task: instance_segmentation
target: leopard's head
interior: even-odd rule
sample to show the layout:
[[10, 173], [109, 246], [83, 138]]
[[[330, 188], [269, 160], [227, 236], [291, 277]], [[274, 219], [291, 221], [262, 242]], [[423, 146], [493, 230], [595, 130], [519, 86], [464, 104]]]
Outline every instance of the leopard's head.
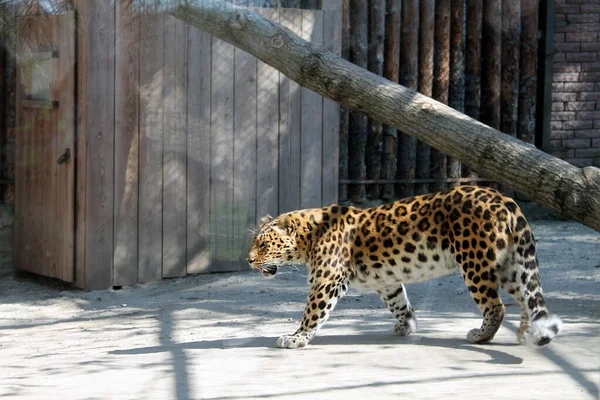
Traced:
[[262, 224], [255, 234], [253, 240], [247, 259], [251, 267], [261, 272], [266, 277], [273, 277], [277, 272], [279, 266], [286, 264], [291, 264], [297, 261], [299, 257], [296, 236], [296, 230], [290, 216], [285, 214], [274, 219], [268, 215], [261, 220]]

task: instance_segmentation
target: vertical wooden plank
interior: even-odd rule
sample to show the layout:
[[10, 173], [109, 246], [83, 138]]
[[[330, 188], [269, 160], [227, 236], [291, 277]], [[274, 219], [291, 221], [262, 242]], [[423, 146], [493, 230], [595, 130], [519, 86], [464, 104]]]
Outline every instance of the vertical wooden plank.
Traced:
[[[258, 61], [257, 68], [257, 187], [257, 209], [256, 214], [257, 220], [267, 214], [274, 216], [278, 214], [278, 168], [279, 162], [278, 158], [279, 124], [278, 118], [279, 108], [279, 72], [265, 63]], [[279, 14], [277, 9], [257, 9], [262, 16], [279, 23]]]
[[[368, 30], [368, 4], [367, 0], [350, 0], [349, 7], [350, 36], [349, 51], [349, 61], [362, 68], [367, 68]], [[350, 179], [359, 180], [366, 180], [365, 150], [367, 139], [367, 126], [368, 120], [366, 116], [359, 112], [350, 110], [349, 115], [348, 156], [348, 171]], [[351, 200], [356, 203], [361, 203], [365, 201], [365, 184], [349, 185], [348, 193]]]
[[[348, 179], [349, 169], [349, 116], [350, 112], [348, 108], [344, 106], [340, 106], [339, 150], [340, 159], [339, 164], [339, 181]], [[345, 60], [350, 60], [350, 0], [342, 0], [342, 48], [341, 55]], [[339, 201], [345, 201], [348, 199], [348, 184], [343, 184], [339, 186]], [[395, 162], [394, 164], [394, 172], [395, 170]], [[394, 152], [395, 155], [395, 147]]]
[[502, 50], [501, 77], [501, 115], [500, 130], [505, 133], [516, 138], [517, 132], [517, 120], [519, 85], [520, 36], [521, 32], [521, 0], [503, 0], [502, 5], [501, 45]]
[[89, 218], [88, 222], [89, 234], [88, 272], [87, 276], [89, 289], [106, 289], [112, 284], [113, 250], [113, 215], [114, 131], [114, 86], [115, 72], [114, 68], [115, 54], [115, 4], [111, 2], [92, 2], [92, 17], [90, 21], [90, 60], [88, 72], [89, 94], [88, 100], [92, 108], [88, 109], [88, 130], [90, 151], [89, 155], [90, 175]]
[[[70, 149], [71, 155], [70, 159], [59, 168], [60, 174], [58, 178], [62, 184], [58, 187], [57, 205], [65, 210], [60, 217], [62, 229], [59, 264], [62, 271], [61, 280], [68, 282], [73, 282], [75, 277], [75, 242], [75, 212], [75, 130], [75, 75], [74, 77], [76, 59], [75, 46], [75, 11], [68, 11], [61, 19], [59, 35], [59, 52], [60, 90], [58, 97], [61, 111], [60, 115], [61, 119], [57, 127], [60, 141], [59, 151], [61, 154], [64, 149]], [[53, 163], [57, 162], [58, 157], [51, 159]]]
[[[418, 79], [418, 61], [419, 39], [419, 0], [407, 0], [403, 1], [402, 10], [400, 61], [399, 72], [399, 83], [402, 85], [412, 89], [417, 89]], [[401, 179], [414, 179], [416, 171], [416, 159], [417, 139], [406, 134], [400, 133], [398, 139], [398, 165], [397, 176]], [[401, 184], [397, 186], [397, 194], [400, 198], [414, 196], [414, 184]]]
[[170, 15], [164, 15], [164, 29], [163, 106], [164, 110], [163, 127], [163, 243], [163, 277], [176, 277], [185, 276], [186, 272], [186, 156], [186, 142], [187, 60], [187, 25]]
[[[300, 209], [300, 179], [301, 173], [300, 162], [301, 152], [300, 148], [301, 126], [301, 86], [283, 74], [279, 74], [279, 112], [280, 116], [279, 127], [279, 213]], [[298, 10], [280, 9], [280, 24], [298, 35], [302, 33], [302, 14]]]
[[[464, 104], [465, 110], [465, 114], [479, 121], [480, 115], [481, 85], [481, 63], [482, 13], [483, 5], [482, 0], [473, 0], [467, 2], [466, 17], [466, 49], [465, 72], [465, 100]], [[468, 166], [463, 165], [463, 176], [476, 177], [477, 174], [472, 171]]]
[[138, 240], [138, 282], [142, 283], [162, 279], [162, 189], [163, 183], [162, 166], [163, 144], [163, 107], [163, 18], [162, 14], [156, 13], [150, 8], [145, 8], [140, 18], [140, 87], [139, 176], [139, 217]]
[[89, 47], [90, 33], [89, 22], [91, 15], [90, 1], [84, 0], [75, 0], [74, 6], [76, 10], [77, 48], [77, 128], [75, 178], [75, 206], [76, 218], [75, 255], [75, 285], [80, 288], [85, 288], [87, 284], [88, 258], [87, 257], [89, 249], [87, 220], [88, 220], [89, 176], [90, 172], [88, 162], [89, 158], [88, 119], [88, 91]]
[[[338, 202], [339, 146], [340, 106], [330, 99], [323, 98], [323, 137], [322, 141], [323, 145], [322, 178], [322, 197], [321, 204], [326, 205]], [[325, 47], [335, 54], [341, 55], [342, 37], [342, 15], [341, 10], [335, 10], [331, 11], [323, 11], [324, 25], [324, 43]]]
[[484, 0], [483, 5], [482, 36], [482, 50], [481, 93], [481, 109], [480, 113], [482, 122], [496, 129], [500, 127], [501, 53], [501, 34], [502, 12], [501, 2], [494, 0]]
[[[435, 29], [434, 40], [435, 44], [434, 57], [434, 71], [432, 93], [433, 98], [445, 104], [448, 104], [449, 77], [450, 46], [450, 16], [451, 0], [436, 0], [435, 11]], [[431, 148], [431, 168], [430, 177], [442, 180], [447, 178], [447, 158], [445, 154], [436, 149]], [[448, 186], [444, 183], [437, 183], [430, 185], [430, 190], [435, 192], [443, 190]]]
[[119, 286], [137, 283], [138, 271], [138, 229], [139, 149], [139, 89], [138, 91], [140, 62], [139, 43], [139, 8], [135, 2], [120, 1], [116, 3], [116, 33], [115, 100], [115, 180], [114, 187], [115, 205], [114, 209], [115, 229], [113, 284]]
[[[311, 208], [321, 206], [321, 181], [322, 161], [323, 97], [305, 88], [302, 88], [301, 135], [301, 208]], [[302, 10], [302, 38], [319, 44], [323, 44], [323, 11]]]
[[237, 260], [244, 266], [251, 242], [248, 228], [256, 226], [256, 164], [257, 160], [256, 145], [256, 122], [257, 116], [256, 112], [257, 90], [257, 59], [244, 51], [236, 48], [234, 52], [235, 75], [234, 90], [235, 95], [234, 102], [234, 140], [233, 149], [234, 153], [233, 174], [234, 205], [233, 209], [234, 225], [234, 248], [237, 252]]
[[517, 137], [522, 140], [534, 144], [536, 126], [535, 122], [536, 108], [537, 74], [537, 66], [538, 44], [537, 36], [538, 32], [538, 1], [534, 0], [521, 0], [521, 22], [522, 28], [520, 42], [520, 67], [519, 90], [518, 119], [518, 126]]
[[213, 265], [216, 270], [226, 270], [231, 267], [230, 263], [234, 260], [233, 237], [233, 150], [233, 116], [234, 76], [234, 49], [232, 45], [213, 37], [212, 41], [211, 78], [211, 152], [210, 223], [211, 229], [210, 234], [211, 252], [214, 261]]
[[[450, 69], [448, 105], [462, 113], [464, 109], [464, 14], [464, 0], [451, 0], [450, 33]], [[459, 161], [449, 156], [447, 158], [447, 174], [449, 178], [461, 178], [461, 165]], [[448, 187], [456, 187], [460, 183], [450, 183]]]
[[211, 95], [211, 35], [189, 26], [188, 51], [188, 80], [187, 103], [187, 217], [187, 274], [205, 272], [209, 268], [211, 257], [209, 249], [210, 176], [210, 171]]
[[[369, 0], [369, 31], [368, 70], [380, 76], [383, 75], [384, 44], [385, 30], [385, 17], [386, 9], [385, 0]], [[381, 176], [382, 146], [382, 139], [383, 127], [380, 121], [369, 118], [367, 144], [365, 157], [367, 172], [367, 179], [378, 180]], [[374, 200], [381, 198], [381, 185], [377, 184], [371, 184], [366, 187], [368, 198]]]
[[[435, 0], [420, 0], [419, 48], [419, 76], [418, 91], [423, 94], [430, 97], [432, 96], [433, 75], [434, 63], [434, 44], [435, 22]], [[423, 142], [418, 141], [417, 146], [417, 162], [415, 176], [418, 179], [426, 179], [430, 178], [431, 159], [431, 147]], [[429, 192], [429, 184], [415, 184], [415, 194], [423, 194]]]
[[[23, 125], [24, 116], [22, 108], [17, 106], [15, 112], [16, 123], [15, 136], [15, 203], [14, 226], [14, 249], [22, 249], [14, 252], [14, 259], [16, 268], [23, 269], [24, 263], [24, 246], [25, 240], [24, 236], [26, 231], [24, 224], [27, 196], [23, 195], [27, 177], [26, 170], [26, 149], [27, 127]], [[20, 104], [24, 97], [23, 88], [21, 84], [23, 72], [19, 66], [17, 59], [17, 67], [15, 72], [16, 86], [16, 105]], [[16, 18], [16, 31], [17, 43], [16, 47], [17, 57], [22, 50], [20, 44], [22, 41], [18, 39], [23, 36], [26, 28], [22, 18]]]
[[[386, 23], [385, 30], [386, 34], [385, 43], [384, 72], [384, 77], [392, 81], [397, 83], [399, 78], [399, 64], [401, 33], [401, 0], [386, 0]], [[393, 180], [396, 176], [397, 156], [397, 129], [388, 126], [384, 126], [383, 137], [382, 171], [381, 178], [387, 180]], [[394, 184], [386, 184], [383, 186], [382, 197], [386, 202], [394, 198]]]

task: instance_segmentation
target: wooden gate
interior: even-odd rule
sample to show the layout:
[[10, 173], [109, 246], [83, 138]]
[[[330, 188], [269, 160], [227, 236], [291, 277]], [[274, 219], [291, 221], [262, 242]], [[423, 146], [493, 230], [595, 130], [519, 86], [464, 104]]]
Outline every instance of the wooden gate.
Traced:
[[17, 268], [70, 282], [74, 279], [74, 150], [75, 44], [75, 26], [74, 11], [61, 15], [19, 17], [17, 23], [17, 92], [16, 161], [15, 260]]

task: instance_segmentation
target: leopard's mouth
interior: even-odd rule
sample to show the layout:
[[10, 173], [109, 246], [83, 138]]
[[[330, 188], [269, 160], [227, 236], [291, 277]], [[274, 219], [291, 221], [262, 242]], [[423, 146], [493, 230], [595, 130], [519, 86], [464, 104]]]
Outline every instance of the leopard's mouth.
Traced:
[[258, 269], [264, 277], [271, 277], [275, 276], [278, 271], [278, 267], [275, 265], [264, 265], [259, 267], [258, 268]]

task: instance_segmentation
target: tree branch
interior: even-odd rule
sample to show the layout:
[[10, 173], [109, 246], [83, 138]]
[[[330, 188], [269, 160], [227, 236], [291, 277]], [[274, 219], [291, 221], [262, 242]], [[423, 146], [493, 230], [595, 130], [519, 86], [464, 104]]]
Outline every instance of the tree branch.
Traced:
[[466, 164], [479, 173], [526, 194], [540, 203], [568, 217], [600, 231], [600, 170], [593, 167], [581, 169], [543, 152], [528, 144], [504, 134], [430, 98], [360, 68], [328, 51], [322, 46], [305, 41], [279, 25], [245, 9], [236, 7], [224, 1], [200, 0], [195, 6], [183, 5], [170, 10], [175, 17], [234, 45], [277, 69], [305, 87], [348, 107], [415, 137]]

